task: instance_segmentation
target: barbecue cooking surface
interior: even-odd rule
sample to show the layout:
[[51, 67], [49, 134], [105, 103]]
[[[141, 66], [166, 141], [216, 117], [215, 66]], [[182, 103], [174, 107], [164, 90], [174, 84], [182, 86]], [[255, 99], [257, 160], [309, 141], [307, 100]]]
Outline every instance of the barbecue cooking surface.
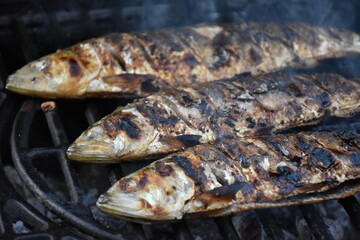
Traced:
[[[66, 148], [88, 125], [114, 110], [116, 106], [130, 102], [132, 99], [71, 101], [56, 101], [56, 110], [45, 114], [40, 107], [42, 100], [25, 97], [2, 91], [0, 95], [0, 139], [1, 143], [0, 164], [0, 239], [6, 239], [21, 235], [30, 239], [116, 239], [120, 238], [155, 239], [194, 239], [198, 237], [205, 239], [260, 239], [267, 238], [282, 239], [286, 237], [336, 239], [341, 237], [336, 230], [346, 231], [343, 235], [352, 239], [359, 238], [360, 223], [359, 214], [360, 208], [357, 197], [351, 197], [338, 201], [330, 201], [322, 204], [245, 212], [230, 217], [193, 220], [149, 226], [127, 222], [105, 215], [94, 205], [97, 197], [123, 176], [148, 164], [150, 162], [94, 165], [70, 162], [65, 157]], [[204, 22], [211, 23], [236, 21], [240, 19], [268, 21], [300, 20], [313, 24], [320, 23], [349, 29], [359, 33], [360, 29], [350, 13], [358, 11], [359, 5], [356, 0], [341, 4], [322, 1], [314, 6], [325, 13], [309, 11], [310, 1], [268, 1], [269, 16], [257, 13], [266, 1], [259, 1], [255, 4], [248, 4], [244, 1], [209, 1], [205, 4], [190, 1], [151, 1], [145, 4], [140, 1], [130, 4], [93, 2], [86, 7], [78, 3], [34, 3], [30, 1], [15, 1], [2, 4], [0, 22], [0, 51], [0, 76], [3, 84], [8, 75], [29, 61], [84, 39], [113, 31], [126, 31], [154, 29]], [[360, 77], [360, 72], [356, 71], [360, 58], [349, 57], [344, 59], [323, 61], [320, 66], [305, 72], [334, 72], [349, 77]], [[359, 115], [348, 119], [328, 118], [317, 126], [291, 130], [360, 130]], [[169, 14], [167, 19], [165, 12], [177, 12], [181, 15]], [[181, 22], [182, 17], [187, 17], [188, 22]], [[196, 7], [197, 11], [185, 11]], [[298, 16], [295, 10], [300, 11]], [[156, 23], [153, 18], [159, 19]]]

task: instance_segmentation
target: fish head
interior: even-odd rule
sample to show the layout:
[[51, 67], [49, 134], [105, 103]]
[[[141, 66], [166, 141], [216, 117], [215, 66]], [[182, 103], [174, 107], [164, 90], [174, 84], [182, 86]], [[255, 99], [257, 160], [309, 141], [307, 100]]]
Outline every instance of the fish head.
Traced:
[[[58, 50], [56, 53], [46, 56], [31, 62], [24, 66], [8, 77], [6, 87], [7, 89], [17, 93], [38, 97], [54, 98], [61, 97], [78, 97], [84, 94], [86, 90], [84, 82], [88, 82], [99, 74], [100, 68], [99, 60], [96, 53], [84, 44], [80, 44], [77, 48], [77, 50], [71, 49]], [[82, 51], [82, 55], [78, 54]]]
[[97, 206], [103, 211], [119, 217], [126, 217], [153, 220], [172, 220], [181, 219], [183, 215], [183, 210], [185, 203], [194, 195], [195, 189], [194, 183], [184, 172], [184, 171], [173, 162], [160, 160], [155, 162], [140, 170], [123, 178], [116, 183], [104, 194], [100, 196], [97, 202]]
[[149, 154], [149, 147], [157, 136], [156, 130], [151, 126], [147, 124], [145, 119], [137, 113], [136, 108], [127, 108], [123, 109], [120, 106], [120, 110], [116, 110], [111, 114], [105, 117], [90, 127], [81, 134], [68, 149], [67, 154], [69, 159], [78, 161], [87, 162], [109, 163], [124, 160], [132, 160]]

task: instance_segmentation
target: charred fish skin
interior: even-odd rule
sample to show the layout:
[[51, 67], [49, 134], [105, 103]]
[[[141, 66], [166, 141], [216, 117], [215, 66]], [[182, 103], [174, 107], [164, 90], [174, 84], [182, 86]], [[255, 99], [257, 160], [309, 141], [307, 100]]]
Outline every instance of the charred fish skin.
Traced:
[[190, 87], [182, 87], [143, 98], [127, 105], [116, 109], [113, 113], [103, 118], [85, 131], [68, 149], [68, 157], [73, 160], [89, 162], [111, 162], [149, 158], [153, 155], [165, 154], [198, 144], [210, 142], [233, 136], [239, 137], [281, 130], [292, 127], [305, 125], [328, 114], [336, 116], [341, 116], [359, 110], [360, 100], [360, 85], [358, 79], [346, 79], [336, 74], [297, 75], [271, 74], [258, 77], [240, 76], [225, 80], [197, 84]]
[[70, 98], [128, 96], [145, 96], [160, 90], [178, 86], [232, 77], [237, 74], [249, 72], [255, 75], [262, 73], [269, 73], [286, 67], [308, 65], [324, 58], [339, 57], [360, 52], [360, 42], [357, 34], [344, 30], [328, 27], [316, 27], [303, 24], [246, 23], [242, 23], [230, 25], [216, 25], [185, 27], [173, 30], [162, 30], [150, 32], [116, 33], [82, 42], [27, 64], [9, 77], [6, 85], [7, 89], [26, 95], [47, 98]]
[[250, 209], [275, 206], [286, 206], [343, 197], [360, 190], [359, 185], [351, 183], [346, 190], [333, 192], [333, 188], [360, 177], [360, 155], [359, 134], [352, 135], [341, 133], [319, 132], [305, 132], [297, 134], [280, 134], [262, 137], [248, 137], [240, 139], [228, 139], [210, 144], [203, 144], [189, 148], [182, 152], [175, 153], [155, 162], [140, 170], [121, 179], [99, 198], [97, 205], [100, 209], [115, 216], [158, 221], [171, 220], [177, 220], [188, 216], [192, 218], [208, 216], [220, 216]]

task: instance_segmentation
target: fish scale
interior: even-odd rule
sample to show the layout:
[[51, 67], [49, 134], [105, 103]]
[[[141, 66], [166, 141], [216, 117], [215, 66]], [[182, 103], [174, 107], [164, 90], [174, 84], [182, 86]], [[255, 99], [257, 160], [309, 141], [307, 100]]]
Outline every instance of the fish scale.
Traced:
[[126, 33], [114, 33], [82, 42], [51, 54], [29, 63], [10, 76], [7, 81], [6, 88], [17, 93], [44, 98], [73, 98], [146, 96], [158, 91], [173, 88], [178, 86], [229, 78], [238, 74], [249, 73], [256, 75], [273, 72], [288, 67], [297, 67], [312, 66], [321, 59], [346, 56], [350, 54], [359, 54], [360, 50], [359, 37], [356, 33], [336, 28], [311, 26], [299, 23], [290, 23], [286, 24], [241, 22], [237, 24], [221, 25], [202, 25], [157, 31]]
[[[85, 131], [68, 149], [68, 157], [73, 160], [92, 162], [111, 162], [142, 159], [169, 153], [197, 144], [211, 142], [230, 137], [239, 137], [262, 134], [312, 124], [326, 115], [339, 116], [348, 115], [359, 110], [360, 100], [360, 86], [357, 79], [347, 79], [335, 74], [293, 75], [276, 73], [259, 77], [243, 76], [238, 76], [228, 79], [205, 83], [201, 83], [186, 87], [181, 87], [157, 94], [152, 95], [116, 109], [113, 113], [103, 118]], [[333, 84], [342, 87], [334, 89]]]
[[[360, 167], [359, 163], [360, 149], [356, 141], [360, 138], [359, 134], [348, 134], [344, 132], [302, 132], [294, 134], [280, 134], [257, 137], [250, 137], [226, 139], [209, 144], [198, 145], [168, 156], [152, 163], [146, 167], [121, 179], [109, 189], [107, 193], [100, 197], [97, 204], [100, 209], [110, 214], [120, 217], [129, 217], [133, 221], [166, 221], [200, 217], [221, 216], [246, 210], [266, 207], [285, 206], [304, 203], [312, 203], [330, 199], [335, 199], [348, 196], [360, 190]], [[275, 143], [290, 153], [286, 158], [283, 154], [283, 150], [276, 148], [269, 151], [269, 147]], [[132, 182], [131, 188], [124, 189], [118, 188], [125, 182]], [[152, 203], [145, 208], [140, 207], [142, 202]], [[249, 164], [245, 165], [240, 164], [243, 159], [247, 160]], [[338, 147], [334, 142], [342, 144]], [[161, 212], [157, 211], [161, 205]]]

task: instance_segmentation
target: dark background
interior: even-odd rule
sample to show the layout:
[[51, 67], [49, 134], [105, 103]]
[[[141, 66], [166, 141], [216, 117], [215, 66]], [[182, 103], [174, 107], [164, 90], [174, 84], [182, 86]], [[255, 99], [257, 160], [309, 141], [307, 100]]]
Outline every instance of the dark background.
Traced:
[[[360, 1], [354, 0], [254, 0], [250, 1], [242, 0], [135, 0], [131, 1], [121, 0], [117, 1], [71, 0], [51, 1], [39, 0], [0, 0], [0, 52], [7, 71], [2, 73], [3, 78], [10, 73], [23, 65], [32, 58], [53, 52], [58, 48], [62, 48], [89, 38], [116, 31], [122, 32], [165, 28], [202, 23], [236, 22], [242, 20], [250, 21], [303, 22], [318, 25], [336, 26], [360, 32]], [[26, 36], [19, 36], [20, 28], [25, 28]], [[29, 56], [23, 56], [23, 49]]]

